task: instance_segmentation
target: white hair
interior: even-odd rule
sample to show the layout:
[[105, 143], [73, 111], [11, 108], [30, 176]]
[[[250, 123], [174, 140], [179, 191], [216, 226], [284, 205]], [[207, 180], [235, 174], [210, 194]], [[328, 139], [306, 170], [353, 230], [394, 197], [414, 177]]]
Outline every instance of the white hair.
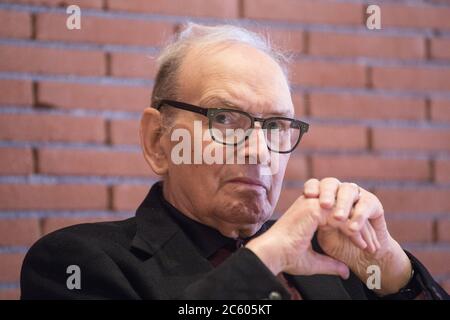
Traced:
[[250, 31], [243, 28], [231, 25], [206, 26], [193, 23], [188, 23], [184, 29], [162, 50], [157, 60], [158, 66], [158, 70], [153, 90], [152, 99], [153, 107], [160, 99], [176, 99], [177, 91], [177, 74], [183, 58], [185, 57], [188, 50], [193, 47], [209, 47], [225, 43], [232, 42], [246, 44], [267, 54], [278, 63], [287, 79], [288, 79], [287, 65], [289, 58], [279, 50], [273, 47], [270, 42], [270, 38]]

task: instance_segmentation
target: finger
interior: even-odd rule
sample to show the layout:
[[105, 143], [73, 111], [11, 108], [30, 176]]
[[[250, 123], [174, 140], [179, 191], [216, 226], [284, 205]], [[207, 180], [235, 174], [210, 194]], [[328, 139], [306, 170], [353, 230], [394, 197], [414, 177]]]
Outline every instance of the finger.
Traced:
[[307, 180], [304, 185], [304, 193], [305, 197], [310, 198], [315, 198], [319, 197], [320, 190], [319, 187], [320, 183], [318, 179], [313, 178], [308, 180]]
[[350, 219], [347, 223], [350, 232], [360, 233], [367, 244], [367, 249], [370, 253], [374, 253], [377, 249], [377, 245], [379, 242], [377, 238], [376, 233], [369, 219], [375, 216], [376, 206], [376, 201], [372, 201], [370, 195], [366, 194], [362, 194], [360, 201], [358, 201], [353, 210]]
[[[339, 221], [335, 219], [329, 219], [328, 224], [329, 225], [339, 229], [343, 234], [347, 235], [354, 245], [358, 247], [363, 250], [367, 248], [368, 246], [361, 233], [362, 232], [355, 232], [349, 229], [348, 224], [348, 220], [344, 221]], [[350, 217], [353, 213], [354, 209], [352, 209], [350, 215]]]
[[333, 207], [335, 203], [338, 190], [339, 189], [341, 184], [339, 180], [335, 178], [325, 178], [320, 181], [320, 192], [319, 201], [322, 207], [328, 209]]
[[371, 222], [369, 219], [368, 228], [372, 235], [372, 240], [373, 238], [376, 249], [377, 250], [381, 248], [381, 246], [376, 233], [374, 227], [373, 227]]
[[365, 192], [361, 187], [361, 191], [360, 200], [356, 204], [352, 213], [351, 219], [347, 222], [350, 230], [355, 232], [360, 231], [363, 227], [367, 220], [374, 219], [379, 216], [378, 207], [378, 202], [377, 198], [372, 196], [369, 192]]
[[367, 249], [370, 253], [374, 253], [376, 250], [375, 244], [374, 242], [373, 235], [370, 231], [369, 228], [370, 224], [368, 221], [363, 227], [361, 231], [361, 234], [363, 238], [367, 244]]
[[335, 229], [337, 229], [345, 235], [351, 240], [353, 244], [363, 250], [367, 248], [367, 244], [364, 240], [360, 232], [356, 232], [350, 231], [347, 225], [346, 221], [339, 221], [335, 219], [333, 219], [331, 215], [330, 215], [327, 220], [327, 224], [325, 226], [321, 226], [320, 229], [322, 230], [329, 231]]
[[354, 233], [351, 235], [350, 236], [351, 241], [358, 247], [363, 250], [367, 248], [368, 246], [367, 242], [364, 239], [361, 233], [362, 232], [356, 232], [358, 233]]
[[325, 255], [320, 254], [310, 249], [308, 260], [309, 258], [313, 266], [312, 274], [319, 274], [338, 275], [344, 279], [348, 279], [350, 272], [348, 266], [342, 262]]
[[[306, 232], [304, 236], [310, 236], [312, 238], [318, 226], [322, 226], [326, 225], [328, 217], [331, 213], [331, 210], [321, 208], [321, 207], [317, 198], [306, 198], [302, 195], [294, 201], [294, 202], [282, 216], [277, 222], [284, 221], [289, 224], [298, 224], [300, 220], [303, 227], [305, 232]], [[310, 217], [307, 219], [304, 217]]]
[[336, 220], [342, 221], [347, 220], [349, 216], [353, 206], [359, 199], [359, 187], [354, 183], [342, 183], [339, 188], [337, 195], [336, 206], [333, 216]]

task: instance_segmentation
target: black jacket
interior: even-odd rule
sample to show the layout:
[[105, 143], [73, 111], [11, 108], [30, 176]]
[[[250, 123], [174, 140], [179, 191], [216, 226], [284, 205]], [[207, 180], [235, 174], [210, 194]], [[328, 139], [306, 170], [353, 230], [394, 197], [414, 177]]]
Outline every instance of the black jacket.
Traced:
[[[40, 239], [28, 252], [23, 263], [21, 278], [21, 289], [22, 299], [264, 299], [280, 297], [285, 299], [289, 298], [289, 294], [279, 281], [251, 251], [245, 248], [240, 248], [217, 268], [213, 268], [208, 260], [204, 258], [173, 218], [162, 203], [160, 185], [156, 183], [138, 209], [135, 217], [120, 221], [76, 225], [56, 231]], [[305, 299], [359, 299], [376, 298], [352, 273], [350, 278], [345, 281], [336, 276], [319, 275], [309, 276], [288, 276]], [[431, 298], [443, 298], [447, 296], [445, 292], [414, 257], [410, 256], [421, 279], [421, 283]], [[71, 264], [80, 267], [80, 289], [68, 289], [66, 283], [69, 275], [66, 271]], [[315, 242], [315, 250], [320, 250]]]

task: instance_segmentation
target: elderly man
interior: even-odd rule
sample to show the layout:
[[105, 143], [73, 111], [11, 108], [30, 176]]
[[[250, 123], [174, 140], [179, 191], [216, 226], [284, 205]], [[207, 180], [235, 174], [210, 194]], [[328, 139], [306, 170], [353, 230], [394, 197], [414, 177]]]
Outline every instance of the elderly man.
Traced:
[[[135, 217], [123, 221], [77, 225], [57, 231], [38, 241], [27, 254], [23, 267], [21, 280], [22, 298], [94, 299], [103, 298], [135, 299], [446, 299], [447, 294], [412, 255], [404, 251], [388, 232], [382, 205], [376, 196], [353, 183], [342, 183], [334, 178], [307, 180], [304, 191], [277, 221], [269, 221], [279, 198], [286, 166], [290, 155], [308, 129], [309, 125], [295, 118], [283, 56], [272, 48], [260, 37], [243, 29], [231, 26], [209, 27], [191, 24], [161, 54], [152, 99], [152, 107], [145, 109], [142, 117], [140, 133], [144, 157], [152, 169], [162, 180], [154, 185], [138, 209]], [[238, 156], [247, 161], [227, 161]], [[179, 150], [179, 143], [188, 147]], [[205, 152], [214, 159], [205, 159]]]

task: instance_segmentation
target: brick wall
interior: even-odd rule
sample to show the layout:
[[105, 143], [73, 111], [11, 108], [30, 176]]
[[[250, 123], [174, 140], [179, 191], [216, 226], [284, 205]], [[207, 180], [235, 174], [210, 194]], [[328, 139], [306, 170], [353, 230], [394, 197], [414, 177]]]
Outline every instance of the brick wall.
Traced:
[[[17, 298], [19, 294], [19, 275], [22, 259], [30, 245], [45, 233], [78, 222], [117, 219], [130, 216], [156, 178], [144, 162], [138, 144], [138, 121], [141, 111], [148, 105], [155, 69], [153, 59], [162, 43], [187, 19], [208, 23], [239, 23], [252, 29], [268, 31], [278, 45], [295, 53], [292, 69], [293, 96], [299, 116], [311, 123], [311, 130], [291, 160], [283, 193], [277, 211], [282, 212], [300, 194], [303, 181], [309, 177], [335, 176], [341, 179], [354, 181], [376, 193], [384, 204], [390, 228], [395, 237], [420, 258], [445, 287], [450, 290], [450, 1], [395, 0], [375, 1], [353, 0], [328, 1], [260, 0], [71, 0], [0, 0], [0, 298]], [[383, 30], [370, 31], [365, 28], [365, 7], [368, 3], [381, 5]], [[82, 10], [82, 30], [66, 30], [65, 3], [78, 4]]]

